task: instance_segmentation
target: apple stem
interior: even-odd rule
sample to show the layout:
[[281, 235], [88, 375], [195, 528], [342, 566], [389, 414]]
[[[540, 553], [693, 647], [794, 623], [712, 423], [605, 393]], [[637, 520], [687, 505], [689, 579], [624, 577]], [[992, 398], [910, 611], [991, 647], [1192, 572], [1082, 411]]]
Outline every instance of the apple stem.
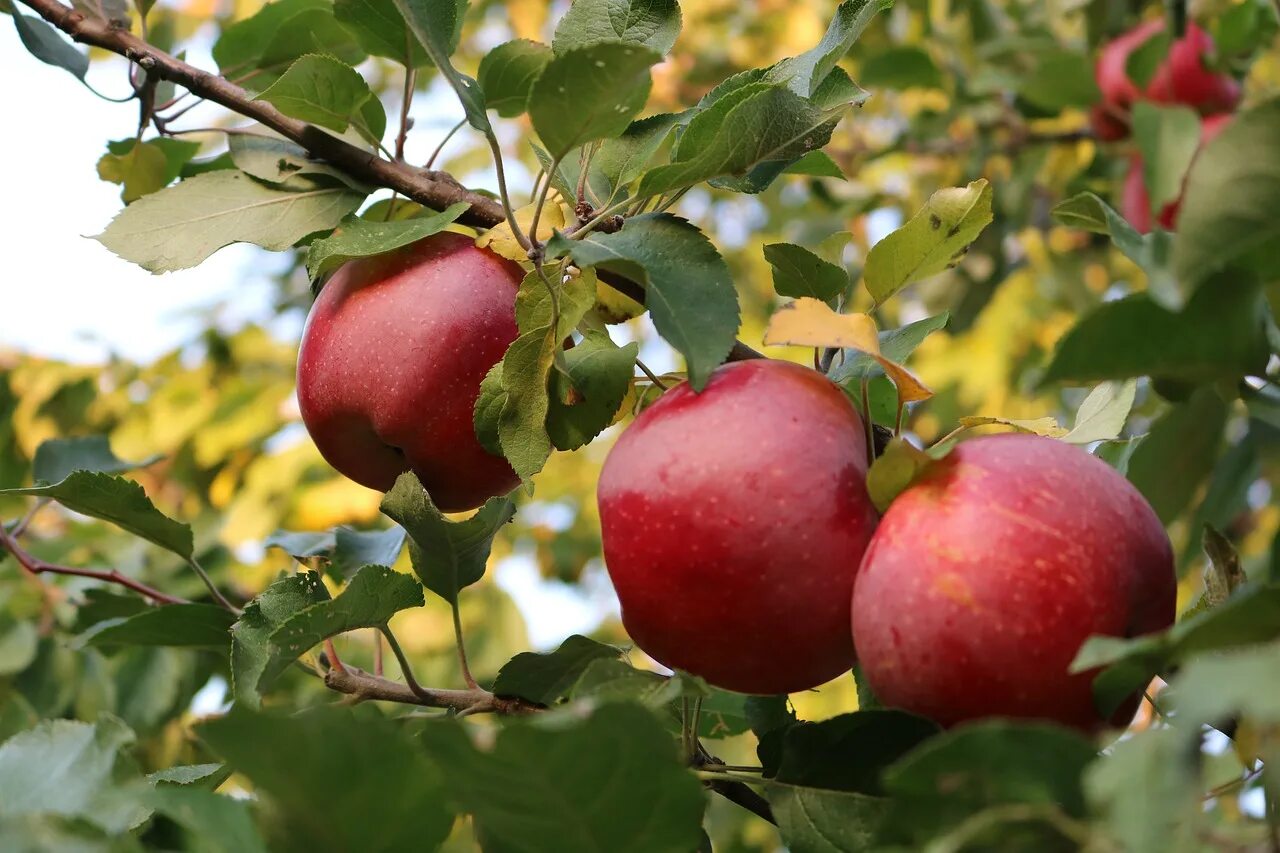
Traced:
[[869, 396], [869, 380], [864, 376], [860, 382], [861, 403], [863, 423], [865, 432], [867, 461], [869, 466], [875, 461], [874, 438], [874, 428], [871, 414]]
[[411, 666], [397, 639], [391, 631], [388, 624], [383, 623], [379, 629], [396, 659], [400, 668], [406, 684], [412, 694], [421, 698], [427, 695], [419, 684], [413, 674]]
[[452, 614], [455, 637], [461, 671], [464, 681], [468, 688], [475, 689], [479, 686], [473, 677], [469, 667], [460, 615], [460, 609], [455, 598], [452, 607]]

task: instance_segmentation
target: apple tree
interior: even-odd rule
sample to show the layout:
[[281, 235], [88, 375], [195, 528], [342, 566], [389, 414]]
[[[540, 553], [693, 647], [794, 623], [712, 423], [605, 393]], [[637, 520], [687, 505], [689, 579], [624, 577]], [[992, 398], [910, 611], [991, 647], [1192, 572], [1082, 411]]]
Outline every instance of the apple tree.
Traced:
[[[93, 239], [108, 253], [158, 275], [193, 268], [233, 242], [261, 247], [279, 316], [231, 330], [218, 323], [155, 362], [80, 365], [0, 350], [0, 850], [672, 851], [1280, 850], [1280, 548], [1275, 482], [1280, 463], [1280, 233], [1280, 10], [1267, 0], [1035, 3], [1007, 0], [724, 3], [719, 0], [280, 0], [211, 6], [184, 0], [0, 0], [50, 98], [107, 97], [137, 117], [135, 134], [104, 142], [96, 178], [119, 186], [121, 208]], [[24, 132], [95, 132], [68, 113], [10, 118]], [[21, 282], [11, 282], [2, 310], [22, 312]], [[11, 240], [58, 223], [15, 222]]]

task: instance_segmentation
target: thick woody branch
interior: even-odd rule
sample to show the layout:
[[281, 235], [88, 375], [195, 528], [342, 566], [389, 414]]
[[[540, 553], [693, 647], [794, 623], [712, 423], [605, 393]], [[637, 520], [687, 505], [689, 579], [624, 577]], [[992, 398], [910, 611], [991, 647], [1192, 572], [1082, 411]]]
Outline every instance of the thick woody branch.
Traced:
[[[87, 18], [80, 12], [55, 0], [19, 0], [74, 40], [110, 51], [134, 61], [147, 72], [149, 80], [167, 80], [187, 89], [190, 93], [259, 122], [306, 149], [313, 157], [325, 161], [367, 184], [388, 188], [409, 199], [438, 210], [461, 201], [471, 206], [458, 220], [467, 225], [490, 227], [506, 219], [500, 202], [465, 188], [446, 172], [417, 168], [404, 162], [388, 160], [338, 138], [317, 127], [286, 116], [268, 102], [255, 100], [250, 93], [226, 79], [195, 67], [155, 47], [124, 29], [108, 22]], [[645, 295], [643, 286], [618, 274], [601, 272], [600, 278], [613, 289], [643, 304]], [[727, 357], [730, 361], [764, 357], [760, 353], [738, 341]]]

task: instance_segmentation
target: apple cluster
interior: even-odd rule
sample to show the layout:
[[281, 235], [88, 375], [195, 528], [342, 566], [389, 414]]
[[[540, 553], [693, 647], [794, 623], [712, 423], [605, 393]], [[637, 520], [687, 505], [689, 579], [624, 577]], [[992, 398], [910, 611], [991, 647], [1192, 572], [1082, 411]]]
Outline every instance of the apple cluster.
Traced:
[[[1206, 145], [1225, 127], [1241, 97], [1240, 83], [1229, 75], [1212, 71], [1205, 63], [1214, 53], [1213, 38], [1195, 23], [1189, 22], [1183, 35], [1171, 43], [1167, 53], [1143, 88], [1128, 74], [1131, 56], [1165, 31], [1164, 20], [1154, 20], [1141, 25], [1105, 45], [1096, 63], [1095, 78], [1103, 99], [1091, 108], [1091, 122], [1098, 139], [1117, 142], [1130, 136], [1133, 106], [1140, 101], [1189, 107], [1201, 116], [1200, 147]], [[1135, 152], [1131, 156], [1121, 198], [1121, 210], [1126, 219], [1140, 232], [1147, 233], [1153, 228], [1151, 204], [1144, 178], [1144, 164], [1141, 155]], [[1163, 205], [1155, 222], [1168, 231], [1175, 228], [1181, 198]]]
[[[858, 664], [881, 701], [949, 725], [990, 715], [1046, 719], [1089, 730], [1133, 716], [1137, 695], [1107, 721], [1093, 708], [1090, 673], [1070, 674], [1068, 668], [1083, 640], [1094, 634], [1129, 637], [1163, 629], [1173, 622], [1176, 585], [1170, 543], [1150, 506], [1122, 476], [1081, 448], [1029, 434], [990, 436], [964, 441], [899, 496], [881, 518], [867, 492], [869, 461], [866, 427], [846, 393], [815, 369], [764, 359], [725, 364], [697, 394], [686, 382], [666, 391], [623, 432], [607, 457], [598, 486], [603, 551], [629, 634], [652, 658], [726, 689], [753, 694], [791, 693], [818, 687]], [[442, 511], [467, 510], [518, 485], [508, 462], [487, 452], [474, 434], [472, 413], [483, 378], [518, 334], [513, 309], [522, 270], [461, 235], [443, 232], [386, 255], [347, 262], [320, 291], [304, 331], [298, 363], [298, 396], [303, 419], [324, 458], [350, 479], [383, 491], [405, 470], [413, 470]]]

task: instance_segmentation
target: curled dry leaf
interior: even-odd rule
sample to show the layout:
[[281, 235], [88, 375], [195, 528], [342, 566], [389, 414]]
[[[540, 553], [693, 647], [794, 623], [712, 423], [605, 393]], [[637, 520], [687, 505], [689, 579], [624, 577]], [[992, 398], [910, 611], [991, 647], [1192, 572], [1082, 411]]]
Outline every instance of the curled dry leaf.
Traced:
[[[507, 259], [519, 262], [528, 261], [528, 253], [514, 236], [508, 222], [504, 220], [479, 236], [476, 241], [476, 245], [481, 248], [486, 248]], [[537, 239], [544, 242], [550, 239], [555, 230], [563, 228], [573, 215], [571, 209], [557, 198], [548, 200], [539, 219]], [[532, 225], [536, 205], [528, 205], [515, 211], [515, 218], [522, 231], [527, 235]]]
[[881, 354], [875, 321], [868, 314], [840, 314], [818, 299], [803, 297], [777, 310], [770, 321], [763, 340], [766, 345], [791, 345], [853, 349], [870, 355], [880, 364], [897, 388], [901, 402], [905, 403], [926, 400], [934, 393], [905, 367]]

